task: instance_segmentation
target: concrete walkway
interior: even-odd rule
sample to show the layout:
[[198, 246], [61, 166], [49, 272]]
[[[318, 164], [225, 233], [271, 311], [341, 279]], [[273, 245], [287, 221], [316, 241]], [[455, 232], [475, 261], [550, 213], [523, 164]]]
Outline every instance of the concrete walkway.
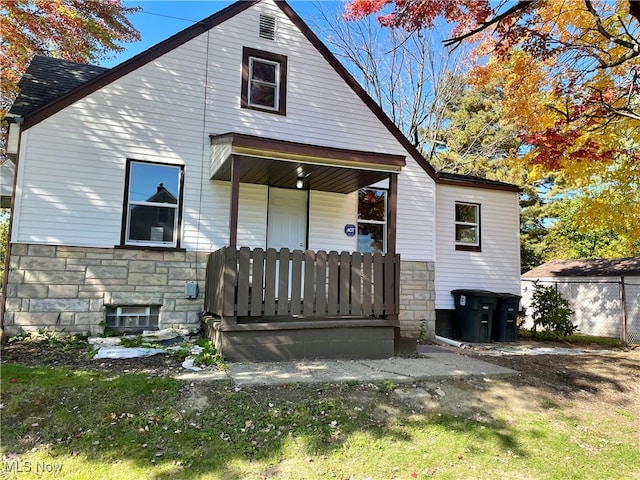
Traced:
[[227, 372], [207, 370], [178, 374], [176, 378], [189, 381], [229, 380], [238, 386], [249, 385], [279, 385], [289, 383], [330, 383], [354, 381], [368, 383], [378, 383], [387, 380], [397, 383], [409, 383], [420, 380], [435, 379], [451, 377], [476, 377], [517, 375], [516, 371], [452, 352], [444, 348], [436, 347], [422, 347], [418, 358], [395, 357], [379, 360], [307, 360], [271, 363], [229, 363]]

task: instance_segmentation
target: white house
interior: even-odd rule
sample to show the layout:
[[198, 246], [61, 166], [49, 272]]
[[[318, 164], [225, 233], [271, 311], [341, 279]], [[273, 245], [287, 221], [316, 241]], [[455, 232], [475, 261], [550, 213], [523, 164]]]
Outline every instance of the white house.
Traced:
[[452, 288], [480, 288], [519, 294], [518, 187], [435, 171], [285, 1], [239, 1], [110, 70], [37, 56], [21, 82], [21, 94], [10, 112], [20, 135], [15, 154], [17, 167], [11, 238], [10, 266], [3, 301], [5, 330], [11, 335], [28, 328], [50, 328], [72, 332], [98, 332], [105, 328], [204, 328], [228, 358], [258, 360], [313, 356], [392, 356], [395, 336], [416, 338], [422, 326], [432, 327], [437, 312], [453, 310]]

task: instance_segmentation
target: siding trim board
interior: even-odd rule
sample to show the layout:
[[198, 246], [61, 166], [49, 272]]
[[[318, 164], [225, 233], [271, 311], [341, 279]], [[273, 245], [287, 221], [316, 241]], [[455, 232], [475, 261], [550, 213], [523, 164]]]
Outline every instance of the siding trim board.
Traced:
[[280, 140], [230, 132], [225, 134], [210, 137], [223, 139], [229, 137], [233, 147], [276, 152], [281, 154], [293, 156], [314, 157], [322, 159], [359, 163], [370, 163], [399, 168], [406, 165], [405, 156], [398, 155], [352, 150], [333, 147], [328, 147]]
[[231, 177], [231, 164], [233, 158], [246, 158], [250, 161], [243, 162], [239, 181], [243, 183], [263, 184], [284, 188], [296, 188], [297, 180], [303, 180], [305, 189], [345, 193], [349, 193], [387, 178], [397, 173], [406, 163], [405, 156], [312, 145], [235, 133], [227, 133], [220, 135], [211, 135], [210, 166], [210, 179], [215, 180], [229, 181]]

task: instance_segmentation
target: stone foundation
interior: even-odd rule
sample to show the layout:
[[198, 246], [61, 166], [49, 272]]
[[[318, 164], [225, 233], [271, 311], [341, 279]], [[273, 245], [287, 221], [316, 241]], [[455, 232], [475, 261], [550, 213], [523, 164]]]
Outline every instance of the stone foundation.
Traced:
[[400, 309], [399, 316], [401, 335], [408, 338], [432, 339], [435, 334], [435, 270], [433, 262], [406, 261], [402, 260], [400, 272]]
[[[169, 251], [117, 248], [110, 249], [44, 245], [13, 244], [12, 249], [4, 324], [6, 333], [10, 336], [25, 330], [47, 329], [69, 333], [99, 334], [104, 331], [106, 306], [160, 305], [159, 328], [176, 328], [196, 331], [201, 328], [201, 316], [204, 309], [204, 292], [205, 274], [208, 252]], [[429, 262], [401, 261], [400, 310], [399, 315], [400, 335], [405, 338], [433, 339], [435, 331], [435, 303], [434, 264]], [[193, 300], [184, 298], [184, 286], [186, 282], [198, 282], [200, 296]]]
[[[11, 336], [26, 330], [46, 329], [68, 333], [99, 334], [104, 331], [106, 306], [160, 305], [159, 328], [176, 328], [196, 331], [200, 329], [204, 290], [205, 272], [208, 252], [167, 251], [118, 248], [112, 249], [41, 245], [13, 244], [12, 248], [4, 324], [6, 333]], [[191, 300], [184, 297], [185, 282], [198, 282], [200, 293], [199, 298]]]

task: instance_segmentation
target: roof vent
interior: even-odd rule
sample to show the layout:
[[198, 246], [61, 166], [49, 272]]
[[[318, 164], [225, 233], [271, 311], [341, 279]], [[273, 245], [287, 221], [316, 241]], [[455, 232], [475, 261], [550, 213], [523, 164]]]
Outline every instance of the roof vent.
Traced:
[[275, 40], [276, 20], [274, 16], [260, 14], [259, 25], [259, 37], [265, 39], [271, 40]]

